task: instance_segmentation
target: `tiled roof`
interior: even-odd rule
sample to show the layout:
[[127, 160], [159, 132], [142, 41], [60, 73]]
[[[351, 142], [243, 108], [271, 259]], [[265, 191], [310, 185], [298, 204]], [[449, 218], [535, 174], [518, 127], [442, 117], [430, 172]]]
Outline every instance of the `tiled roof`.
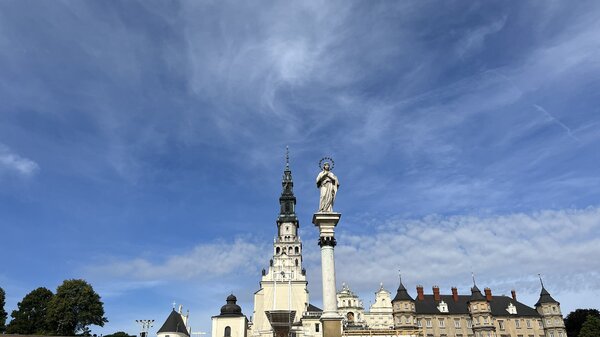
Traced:
[[173, 309], [165, 322], [162, 326], [156, 333], [165, 333], [176, 332], [183, 333], [189, 337], [189, 332], [188, 332], [184, 322], [180, 314]]
[[[443, 313], [438, 310], [439, 301], [435, 301], [434, 295], [424, 295], [424, 300], [415, 300], [415, 309], [417, 314], [446, 314], [450, 315], [455, 314], [469, 314], [468, 305], [469, 301], [471, 301], [471, 295], [458, 295], [457, 301], [454, 300], [452, 295], [440, 295], [440, 300], [444, 301], [448, 307], [448, 313]], [[517, 314], [513, 316], [523, 316], [540, 317], [539, 313], [534, 309], [507, 296], [492, 296], [492, 300], [490, 301], [491, 313], [495, 316], [511, 316], [507, 310], [510, 303], [512, 303], [516, 308]], [[486, 300], [484, 296], [482, 300]]]

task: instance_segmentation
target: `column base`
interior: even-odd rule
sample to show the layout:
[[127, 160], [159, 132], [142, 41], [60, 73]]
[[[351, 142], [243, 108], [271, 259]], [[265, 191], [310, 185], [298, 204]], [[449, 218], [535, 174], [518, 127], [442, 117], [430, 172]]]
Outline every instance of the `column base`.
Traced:
[[321, 317], [320, 321], [321, 321], [323, 328], [323, 337], [342, 337], [342, 317], [337, 317]]

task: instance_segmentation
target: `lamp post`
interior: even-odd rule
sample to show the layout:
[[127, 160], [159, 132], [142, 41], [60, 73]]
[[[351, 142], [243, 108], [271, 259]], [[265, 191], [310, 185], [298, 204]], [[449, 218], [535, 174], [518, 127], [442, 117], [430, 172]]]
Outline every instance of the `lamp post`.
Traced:
[[149, 327], [150, 329], [153, 325], [154, 320], [150, 320], [145, 319], [141, 320], [136, 320], [135, 319], [136, 323], [140, 324], [141, 328], [140, 337], [147, 337], [148, 335]]

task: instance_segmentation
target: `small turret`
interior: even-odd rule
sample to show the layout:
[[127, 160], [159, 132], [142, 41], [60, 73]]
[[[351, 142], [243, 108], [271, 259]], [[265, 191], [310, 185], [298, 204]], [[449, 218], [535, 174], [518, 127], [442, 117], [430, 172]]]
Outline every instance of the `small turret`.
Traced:
[[535, 306], [542, 319], [542, 324], [547, 337], [562, 337], [566, 336], [566, 330], [564, 324], [564, 322], [560, 308], [560, 303], [553, 298], [544, 286], [541, 275], [539, 275], [541, 287], [540, 296]]
[[401, 275], [399, 277], [399, 286], [396, 295], [392, 301], [394, 322], [394, 327], [397, 329], [409, 330], [413, 330], [417, 328], [416, 318], [415, 301], [410, 295], [405, 287], [402, 282]]
[[472, 322], [472, 328], [475, 334], [475, 335], [482, 336], [490, 334], [494, 335], [496, 330], [491, 312], [491, 307], [486, 296], [483, 295], [476, 284], [474, 273], [473, 275], [473, 286], [471, 289], [471, 296], [468, 302], [470, 315]]

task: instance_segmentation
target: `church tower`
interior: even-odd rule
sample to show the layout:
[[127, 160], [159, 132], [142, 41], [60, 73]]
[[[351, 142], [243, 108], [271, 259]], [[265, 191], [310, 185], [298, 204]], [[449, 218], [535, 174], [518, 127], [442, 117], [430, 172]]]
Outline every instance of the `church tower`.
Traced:
[[302, 266], [302, 243], [298, 235], [299, 223], [296, 213], [296, 198], [293, 192], [293, 181], [289, 163], [289, 156], [286, 152], [286, 163], [282, 180], [282, 191], [279, 199], [280, 207], [279, 214], [276, 220], [277, 230], [277, 235], [274, 240], [273, 249], [273, 255], [267, 270], [263, 269], [259, 290], [255, 293], [253, 319], [251, 330], [251, 336], [287, 336], [293, 324], [299, 322], [303, 314], [308, 309], [309, 299], [305, 271]]

